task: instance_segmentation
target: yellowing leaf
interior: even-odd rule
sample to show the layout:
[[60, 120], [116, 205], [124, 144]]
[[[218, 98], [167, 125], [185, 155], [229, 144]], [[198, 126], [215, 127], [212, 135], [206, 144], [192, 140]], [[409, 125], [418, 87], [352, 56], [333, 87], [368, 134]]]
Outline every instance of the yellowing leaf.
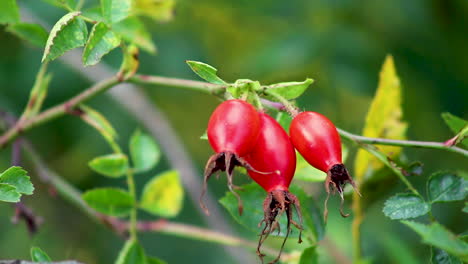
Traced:
[[141, 200], [140, 207], [150, 213], [164, 217], [175, 217], [180, 211], [182, 207], [184, 192], [181, 184], [179, 175], [177, 171], [168, 171], [156, 176], [148, 182], [144, 188]]
[[[374, 98], [370, 106], [366, 119], [365, 126], [363, 130], [363, 136], [370, 137], [374, 137], [392, 139], [405, 139], [405, 134], [407, 127], [407, 123], [402, 121], [401, 96], [401, 84], [394, 65], [393, 57], [389, 55], [386, 58], [381, 70], [378, 87]], [[360, 149], [357, 154], [355, 162], [355, 176], [358, 181], [362, 182], [365, 178], [370, 177], [371, 173], [381, 168], [385, 165], [365, 150]], [[386, 155], [393, 158], [399, 155], [401, 151], [401, 147], [389, 146], [379, 146], [379, 149]]]
[[139, 15], [144, 15], [149, 17], [157, 21], [166, 22], [172, 19], [174, 15], [174, 10], [175, 0], [134, 0], [133, 11]]

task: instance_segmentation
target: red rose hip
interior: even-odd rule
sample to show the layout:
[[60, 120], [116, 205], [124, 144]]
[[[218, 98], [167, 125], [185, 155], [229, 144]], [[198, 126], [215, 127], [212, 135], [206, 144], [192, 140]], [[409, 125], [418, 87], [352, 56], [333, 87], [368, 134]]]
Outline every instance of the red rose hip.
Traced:
[[208, 214], [208, 210], [202, 201], [202, 198], [206, 191], [207, 182], [212, 174], [218, 171], [226, 171], [229, 188], [237, 198], [239, 202], [239, 213], [242, 214], [242, 205], [239, 196], [233, 190], [234, 187], [232, 177], [235, 166], [243, 166], [250, 169], [250, 166], [242, 157], [249, 153], [256, 141], [260, 131], [260, 119], [258, 113], [254, 107], [245, 101], [235, 99], [225, 101], [218, 106], [212, 114], [208, 123], [207, 134], [209, 142], [216, 154], [210, 157], [205, 168], [204, 177], [204, 185], [200, 201], [201, 206]]
[[[248, 163], [254, 168], [259, 171], [248, 169], [249, 176], [261, 186], [268, 194], [264, 202], [264, 218], [261, 223], [265, 224], [261, 234], [257, 250], [257, 253], [262, 259], [263, 255], [260, 251], [261, 246], [271, 232], [280, 227], [276, 217], [281, 215], [285, 212], [288, 219], [287, 233], [283, 243], [283, 247], [291, 230], [291, 223], [301, 231], [302, 229], [301, 225], [292, 220], [292, 211], [294, 207], [302, 223], [302, 218], [300, 212], [300, 204], [296, 196], [289, 192], [288, 189], [295, 172], [296, 166], [296, 156], [294, 148], [287, 134], [277, 121], [265, 113], [259, 113], [261, 121], [260, 133], [255, 145], [252, 150], [245, 158]], [[281, 250], [279, 255], [272, 263], [276, 262], [281, 257]], [[301, 242], [300, 234], [299, 236], [299, 242]]]
[[[328, 194], [330, 193], [330, 185], [333, 191], [337, 190], [341, 197], [343, 205], [343, 188], [348, 182], [357, 190], [356, 186], [342, 162], [342, 153], [340, 137], [336, 128], [332, 122], [324, 116], [318, 113], [309, 111], [300, 113], [294, 117], [290, 127], [290, 134], [291, 140], [294, 146], [310, 165], [318, 169], [327, 173], [327, 177], [325, 183], [325, 187]], [[341, 206], [340, 211], [341, 215], [345, 217], [349, 215], [344, 214]], [[325, 209], [325, 217], [327, 212]]]

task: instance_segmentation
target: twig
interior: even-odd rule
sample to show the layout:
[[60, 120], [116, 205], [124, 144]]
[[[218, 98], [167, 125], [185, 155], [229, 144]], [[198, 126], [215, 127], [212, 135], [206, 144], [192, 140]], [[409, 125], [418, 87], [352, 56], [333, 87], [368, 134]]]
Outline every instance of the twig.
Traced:
[[435, 149], [439, 149], [448, 151], [460, 154], [468, 158], [468, 150], [463, 149], [455, 146], [450, 146], [446, 145], [442, 142], [421, 141], [407, 140], [397, 140], [381, 138], [371, 138], [353, 134], [341, 129], [337, 129], [341, 136], [358, 142], [363, 143], [377, 145], [387, 145], [405, 147], [426, 148]]
[[116, 76], [107, 79], [102, 81], [94, 85], [72, 98], [65, 102], [48, 109], [31, 118], [22, 120], [18, 122], [0, 137], [0, 149], [4, 147], [21, 133], [30, 129], [38, 125], [42, 124], [71, 112], [78, 104], [82, 103], [114, 86], [119, 82]]

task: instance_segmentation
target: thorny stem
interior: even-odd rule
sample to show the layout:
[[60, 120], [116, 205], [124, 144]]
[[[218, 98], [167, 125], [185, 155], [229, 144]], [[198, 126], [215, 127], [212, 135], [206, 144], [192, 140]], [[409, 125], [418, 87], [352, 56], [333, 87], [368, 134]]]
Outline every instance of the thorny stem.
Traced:
[[[168, 221], [164, 219], [153, 221], [135, 221], [135, 223], [123, 221], [117, 218], [103, 215], [95, 211], [87, 205], [81, 197], [80, 191], [78, 190], [50, 169], [36, 152], [30, 143], [25, 141], [23, 145], [25, 152], [31, 160], [37, 171], [40, 180], [51, 185], [56, 188], [59, 194], [64, 198], [77, 207], [92, 219], [97, 222], [103, 224], [111, 229], [119, 235], [125, 235], [125, 231], [132, 229], [131, 225], [135, 224], [135, 234], [137, 231], [144, 232], [149, 231], [162, 233], [202, 241], [211, 242], [224, 245], [256, 249], [257, 244], [251, 241], [230, 235], [208, 229], [202, 228], [192, 225]], [[264, 246], [263, 251], [275, 256], [279, 251]], [[292, 256], [283, 253], [282, 259], [287, 259]]]
[[266, 90], [265, 93], [273, 97], [279, 101], [284, 107], [289, 114], [294, 118], [295, 116], [299, 114], [299, 111], [295, 105], [283, 97], [273, 92]]

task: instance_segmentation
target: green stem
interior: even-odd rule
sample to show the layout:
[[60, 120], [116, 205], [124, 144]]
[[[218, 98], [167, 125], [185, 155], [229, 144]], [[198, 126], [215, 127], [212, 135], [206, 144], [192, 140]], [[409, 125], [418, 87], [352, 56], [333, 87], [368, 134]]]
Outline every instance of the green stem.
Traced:
[[423, 141], [405, 140], [397, 140], [381, 138], [373, 138], [356, 135], [343, 130], [338, 128], [338, 131], [342, 137], [355, 141], [362, 143], [377, 145], [385, 145], [405, 147], [425, 148], [436, 149], [444, 150], [460, 154], [468, 158], [468, 151], [458, 147], [445, 145], [444, 143], [438, 142]]
[[[29, 119], [19, 122], [12, 127], [0, 137], [0, 148], [4, 147], [21, 133], [39, 125], [63, 115], [73, 107], [89, 99], [119, 83], [118, 77], [113, 77], [102, 81], [87, 89], [71, 99], [63, 103], [49, 109]], [[136, 84], [158, 85], [186, 89], [211, 94], [218, 96], [222, 96], [225, 90], [226, 86], [197, 81], [156, 76], [140, 75], [136, 75], [125, 81]], [[448, 146], [440, 142], [396, 140], [377, 138], [371, 138], [355, 135], [346, 131], [339, 129], [341, 136], [361, 143], [387, 145], [406, 147], [412, 147], [436, 149], [444, 150], [460, 154], [468, 158], [468, 151], [455, 146]], [[268, 94], [274, 97], [284, 105], [288, 112], [294, 116], [298, 113], [297, 108], [290, 102], [284, 98], [270, 91], [264, 91]]]
[[134, 204], [130, 215], [130, 225], [129, 229], [130, 231], [130, 235], [132, 239], [137, 239], [137, 204], [136, 189], [132, 170], [128, 168], [127, 173], [127, 183], [130, 195], [132, 196], [134, 200]]
[[21, 133], [25, 131], [29, 130], [34, 127], [45, 123], [61, 116], [67, 113], [72, 113], [73, 108], [83, 102], [88, 100], [101, 93], [107, 90], [120, 82], [116, 77], [112, 77], [102, 81], [94, 85], [72, 98], [60, 104], [46, 110], [33, 117], [18, 122], [1, 136], [0, 137], [0, 149], [17, 137]]
[[169, 87], [179, 88], [191, 90], [209, 94], [218, 95], [218, 96], [222, 95], [225, 91], [226, 87], [225, 85], [220, 85], [197, 81], [181, 79], [171, 78], [158, 76], [142, 75], [135, 75], [129, 78], [126, 82], [142, 85], [159, 85]]
[[299, 114], [299, 110], [297, 108], [294, 104], [283, 97], [271, 91], [267, 90], [265, 90], [265, 93], [273, 97], [279, 101], [284, 106], [286, 110], [293, 118], [297, 115]]

